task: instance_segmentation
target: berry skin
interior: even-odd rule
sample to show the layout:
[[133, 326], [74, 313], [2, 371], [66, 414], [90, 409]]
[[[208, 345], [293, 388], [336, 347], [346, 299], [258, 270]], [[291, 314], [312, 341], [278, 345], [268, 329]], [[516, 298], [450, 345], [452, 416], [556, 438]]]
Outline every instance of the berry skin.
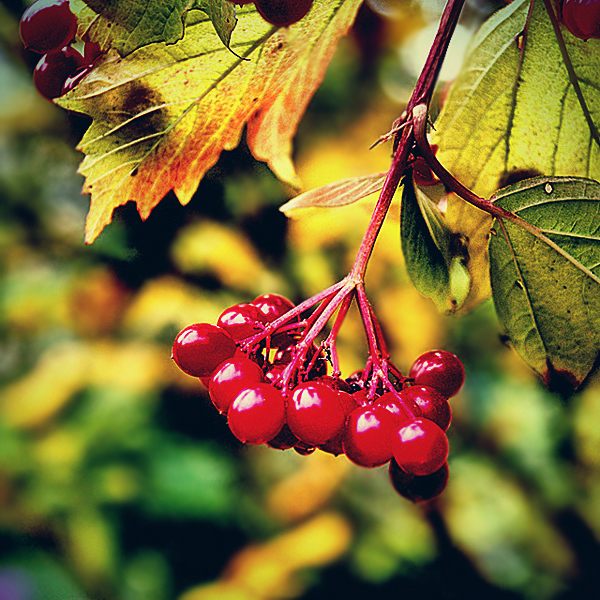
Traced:
[[77, 86], [86, 75], [92, 70], [92, 66], [87, 66], [79, 69], [74, 73], [65, 79], [60, 95], [64, 95]]
[[357, 408], [349, 415], [343, 439], [343, 446], [344, 452], [349, 459], [357, 465], [370, 468], [380, 466], [388, 462], [392, 457], [392, 441], [399, 427], [400, 418], [381, 406], [366, 406]]
[[562, 22], [571, 33], [576, 37], [585, 40], [592, 38], [600, 39], [600, 0], [564, 0], [562, 7]]
[[374, 405], [381, 406], [394, 414], [399, 418], [399, 422], [409, 421], [416, 416], [421, 416], [421, 410], [414, 400], [410, 398], [402, 397], [399, 392], [386, 392], [374, 401]]
[[447, 484], [449, 477], [449, 470], [448, 463], [444, 463], [438, 470], [428, 475], [423, 476], [419, 476], [407, 473], [401, 469], [396, 461], [392, 459], [389, 466], [389, 474], [392, 485], [398, 494], [415, 503], [431, 500], [441, 494], [444, 490]]
[[61, 51], [74, 38], [77, 27], [77, 19], [70, 9], [68, 0], [37, 0], [23, 13], [20, 24], [20, 34], [25, 47], [40, 54], [47, 54]]
[[447, 431], [450, 425], [452, 416], [450, 405], [446, 397], [434, 388], [428, 386], [418, 385], [405, 388], [398, 395], [405, 401], [417, 404], [424, 418], [431, 420], [437, 424], [443, 431]]
[[230, 307], [221, 313], [216, 324], [228, 332], [235, 341], [239, 341], [246, 338], [257, 334], [264, 330], [264, 323], [266, 323], [266, 319], [255, 305], [248, 303], [241, 303]]
[[63, 48], [60, 52], [51, 54], [44, 54], [36, 66], [33, 73], [33, 80], [36, 88], [41, 95], [50, 100], [61, 96], [67, 82], [77, 71], [82, 65], [82, 61], [83, 57], [75, 50], [68, 46]]
[[255, 384], [266, 382], [262, 369], [254, 362], [244, 357], [234, 356], [219, 365], [213, 375], [208, 387], [210, 397], [216, 408], [222, 413], [226, 413], [230, 405], [237, 395], [244, 389]]
[[288, 426], [294, 435], [303, 442], [310, 445], [322, 445], [332, 439], [341, 431], [346, 419], [346, 415], [337, 392], [325, 384], [316, 382], [304, 382], [294, 388], [291, 395], [288, 399], [286, 413]]
[[264, 20], [271, 24], [281, 27], [289, 26], [303, 18], [309, 11], [314, 0], [255, 0], [255, 5], [257, 10]]
[[198, 323], [186, 327], [177, 335], [172, 348], [172, 357], [179, 368], [189, 375], [201, 378], [211, 376], [215, 370], [221, 363], [234, 355], [236, 350], [236, 343], [225, 330], [215, 325], [207, 323]]
[[269, 442], [280, 432], [285, 422], [285, 408], [283, 396], [280, 391], [268, 384], [257, 384], [245, 389], [237, 395], [229, 407], [227, 415], [229, 426], [232, 432], [240, 441], [250, 444], [261, 444]]
[[285, 297], [278, 294], [264, 294], [254, 299], [251, 303], [263, 314], [266, 319], [266, 322], [271, 322], [282, 316], [291, 309], [295, 307], [294, 303]]
[[436, 389], [445, 396], [449, 398], [458, 393], [464, 383], [465, 375], [464, 368], [459, 358], [452, 353], [442, 350], [436, 350], [427, 352], [418, 357], [410, 368], [409, 377], [414, 379], [416, 385], [423, 385], [432, 387]]
[[417, 418], [401, 426], [394, 437], [392, 444], [393, 455], [400, 468], [410, 474], [422, 476], [431, 474], [439, 469], [447, 460], [449, 449], [447, 437], [440, 427], [432, 421], [422, 418]]

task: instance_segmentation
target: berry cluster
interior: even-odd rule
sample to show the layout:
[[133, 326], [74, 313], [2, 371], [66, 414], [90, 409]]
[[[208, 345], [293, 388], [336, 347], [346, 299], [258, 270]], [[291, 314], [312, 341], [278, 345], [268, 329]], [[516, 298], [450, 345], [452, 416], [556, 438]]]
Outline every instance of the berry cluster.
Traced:
[[236, 5], [255, 4], [256, 9], [263, 19], [269, 23], [279, 27], [285, 27], [294, 24], [303, 18], [309, 12], [314, 0], [228, 0]]
[[457, 356], [442, 350], [427, 352], [415, 360], [407, 378], [395, 370], [394, 385], [384, 386], [368, 367], [343, 380], [337, 373], [327, 374], [327, 349], [308, 340], [305, 333], [315, 315], [304, 318], [302, 311], [286, 298], [276, 294], [265, 294], [248, 303], [241, 303], [228, 308], [221, 314], [216, 324], [200, 323], [188, 326], [178, 334], [173, 344], [172, 357], [182, 371], [203, 381], [214, 405], [226, 418], [233, 435], [246, 444], [265, 444], [278, 449], [293, 449], [301, 454], [309, 454], [317, 449], [337, 455], [344, 454], [355, 464], [365, 467], [378, 467], [390, 462], [390, 475], [394, 488], [402, 495], [414, 501], [427, 500], [442, 492], [448, 479], [447, 459], [449, 448], [446, 433], [452, 419], [448, 399], [458, 392], [464, 381], [464, 368]]
[[592, 38], [600, 39], [600, 0], [563, 0], [561, 8], [561, 19], [566, 28], [576, 37], [585, 40]]
[[77, 85], [90, 70], [101, 52], [98, 44], [85, 42], [83, 49], [83, 54], [73, 47], [77, 28], [77, 19], [70, 9], [69, 0], [37, 0], [23, 13], [20, 24], [20, 36], [26, 48], [43, 55], [34, 70], [33, 78], [37, 91], [47, 99], [53, 99], [65, 94]]

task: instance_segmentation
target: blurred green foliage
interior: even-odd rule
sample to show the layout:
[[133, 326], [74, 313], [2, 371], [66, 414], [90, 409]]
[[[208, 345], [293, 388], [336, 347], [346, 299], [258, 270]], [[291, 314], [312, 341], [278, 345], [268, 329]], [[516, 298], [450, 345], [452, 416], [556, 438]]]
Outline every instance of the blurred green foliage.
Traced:
[[[440, 345], [462, 356], [468, 381], [452, 406], [450, 483], [439, 501], [416, 507], [394, 494], [384, 469], [366, 470], [319, 452], [308, 457], [262, 448], [245, 448], [233, 438], [198, 382], [180, 373], [168, 358], [176, 331], [191, 322], [214, 321], [225, 307], [266, 292], [280, 292], [298, 301], [336, 281], [348, 269], [369, 217], [369, 201], [288, 220], [277, 210], [290, 194], [263, 165], [254, 162], [244, 147], [224, 154], [186, 208], [169, 195], [144, 223], [130, 204], [122, 209], [94, 246], [82, 244], [87, 199], [81, 196], [75, 145], [87, 124], [81, 117], [64, 113], [36, 95], [29, 75], [36, 59], [21, 49], [17, 31], [21, 2], [4, 2], [0, 7], [0, 592], [2, 600], [113, 599], [117, 600], [327, 598], [363, 593], [382, 597], [418, 594], [420, 598], [565, 599], [590, 597], [600, 580], [600, 386], [593, 380], [576, 398], [561, 398], [549, 393], [502, 342], [492, 306], [488, 303], [461, 318], [444, 318], [410, 287], [400, 257], [397, 209], [382, 233], [367, 276], [368, 291], [387, 334], [394, 361], [404, 370], [420, 352]], [[297, 139], [297, 167], [307, 187], [387, 168], [389, 148], [367, 149], [401, 111], [401, 101], [385, 96], [382, 83], [402, 41], [426, 18], [418, 5], [397, 4], [400, 16], [387, 20], [364, 8], [352, 36], [345, 41], [307, 115]], [[360, 368], [366, 358], [359, 319], [351, 313], [338, 339], [344, 373]]]

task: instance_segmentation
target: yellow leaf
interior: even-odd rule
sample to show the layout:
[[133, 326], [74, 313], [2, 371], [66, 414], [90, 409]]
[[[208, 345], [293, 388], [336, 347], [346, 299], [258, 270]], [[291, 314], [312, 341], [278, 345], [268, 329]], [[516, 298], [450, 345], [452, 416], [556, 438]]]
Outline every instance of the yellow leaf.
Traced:
[[134, 201], [142, 218], [146, 218], [166, 193], [173, 190], [182, 204], [189, 202], [204, 174], [217, 161], [221, 150], [235, 148], [246, 123], [248, 145], [256, 158], [267, 162], [279, 178], [295, 186], [298, 181], [291, 159], [292, 139], [304, 110], [323, 77], [338, 40], [348, 29], [362, 0], [315, 0], [312, 9], [302, 21], [288, 28], [274, 29], [257, 14], [253, 5], [241, 7], [229, 51], [222, 42], [206, 17], [188, 20], [184, 38], [176, 44], [157, 43], [142, 47], [123, 58], [114, 51], [107, 53], [77, 87], [57, 102], [65, 108], [90, 115], [94, 120], [78, 147], [86, 154], [79, 171], [86, 177], [83, 191], [92, 195], [86, 227], [86, 242], [91, 243], [110, 221], [115, 207]]

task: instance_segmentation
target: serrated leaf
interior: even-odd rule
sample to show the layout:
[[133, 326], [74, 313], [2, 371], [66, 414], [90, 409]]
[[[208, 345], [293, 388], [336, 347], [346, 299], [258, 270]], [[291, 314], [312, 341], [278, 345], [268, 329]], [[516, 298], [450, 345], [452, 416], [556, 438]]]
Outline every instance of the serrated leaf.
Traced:
[[460, 285], [455, 286], [453, 280], [460, 279], [460, 258], [457, 254], [457, 237], [450, 231], [440, 210], [430, 199], [416, 189], [411, 178], [404, 177], [402, 184], [402, 199], [400, 225], [401, 245], [408, 274], [418, 292], [434, 301], [439, 310], [450, 313], [456, 311], [464, 297], [458, 289]]
[[188, 22], [184, 38], [175, 44], [158, 43], [143, 47], [123, 58], [113, 51], [102, 58], [91, 73], [72, 91], [57, 101], [67, 109], [90, 115], [94, 119], [78, 148], [86, 155], [79, 170], [86, 178], [83, 193], [91, 193], [91, 204], [86, 227], [86, 242], [92, 242], [111, 219], [114, 208], [130, 201], [135, 201], [142, 218], [147, 218], [153, 207], [172, 189], [183, 205], [190, 200], [204, 174], [217, 160], [222, 149], [233, 149], [239, 142], [243, 127], [247, 125], [247, 143], [255, 158], [266, 161], [279, 178], [294, 185], [299, 184], [291, 159], [291, 142], [300, 119], [312, 95], [320, 83], [338, 40], [352, 24], [361, 0], [315, 0], [312, 9], [302, 21], [288, 28], [274, 29], [259, 16], [253, 5], [241, 7], [231, 46], [234, 54], [224, 47], [209, 20], [204, 18]]
[[350, 204], [381, 190], [387, 174], [382, 173], [371, 175], [355, 177], [337, 181], [306, 192], [297, 196], [279, 208], [289, 217], [296, 210], [311, 207], [336, 207]]
[[[561, 25], [561, 30], [579, 87], [593, 126], [589, 124], [562, 56], [557, 38], [542, 0], [535, 0], [528, 25], [527, 16], [530, 0], [516, 0], [490, 17], [472, 40], [460, 73], [452, 87], [436, 123], [432, 141], [439, 146], [437, 157], [451, 173], [480, 196], [487, 197], [508, 182], [536, 175], [582, 176], [600, 180], [600, 150], [597, 133], [600, 122], [600, 40], [581, 40], [574, 37]], [[449, 224], [469, 237], [469, 269], [473, 278], [483, 283], [473, 290], [465, 305], [472, 307], [489, 294], [489, 284], [484, 284], [487, 268], [487, 237], [491, 221], [487, 214], [465, 205], [459, 198], [450, 199], [447, 212]]]
[[490, 244], [490, 272], [494, 302], [498, 315], [516, 350], [529, 366], [537, 372], [550, 387], [573, 389], [580, 385], [592, 368], [600, 350], [600, 183], [580, 178], [535, 178], [515, 184], [499, 192], [494, 198], [496, 204], [516, 214], [541, 230], [538, 234], [506, 220], [495, 225]]
[[[72, 10], [78, 15], [80, 23], [80, 34], [94, 41], [100, 42], [103, 47], [114, 47], [123, 58], [138, 49], [156, 42], [175, 43], [183, 38], [186, 18], [191, 10], [198, 9], [208, 16], [223, 43], [228, 46], [236, 22], [234, 5], [226, 0], [73, 0], [71, 4]], [[92, 12], [79, 9], [80, 4], [85, 4]]]

